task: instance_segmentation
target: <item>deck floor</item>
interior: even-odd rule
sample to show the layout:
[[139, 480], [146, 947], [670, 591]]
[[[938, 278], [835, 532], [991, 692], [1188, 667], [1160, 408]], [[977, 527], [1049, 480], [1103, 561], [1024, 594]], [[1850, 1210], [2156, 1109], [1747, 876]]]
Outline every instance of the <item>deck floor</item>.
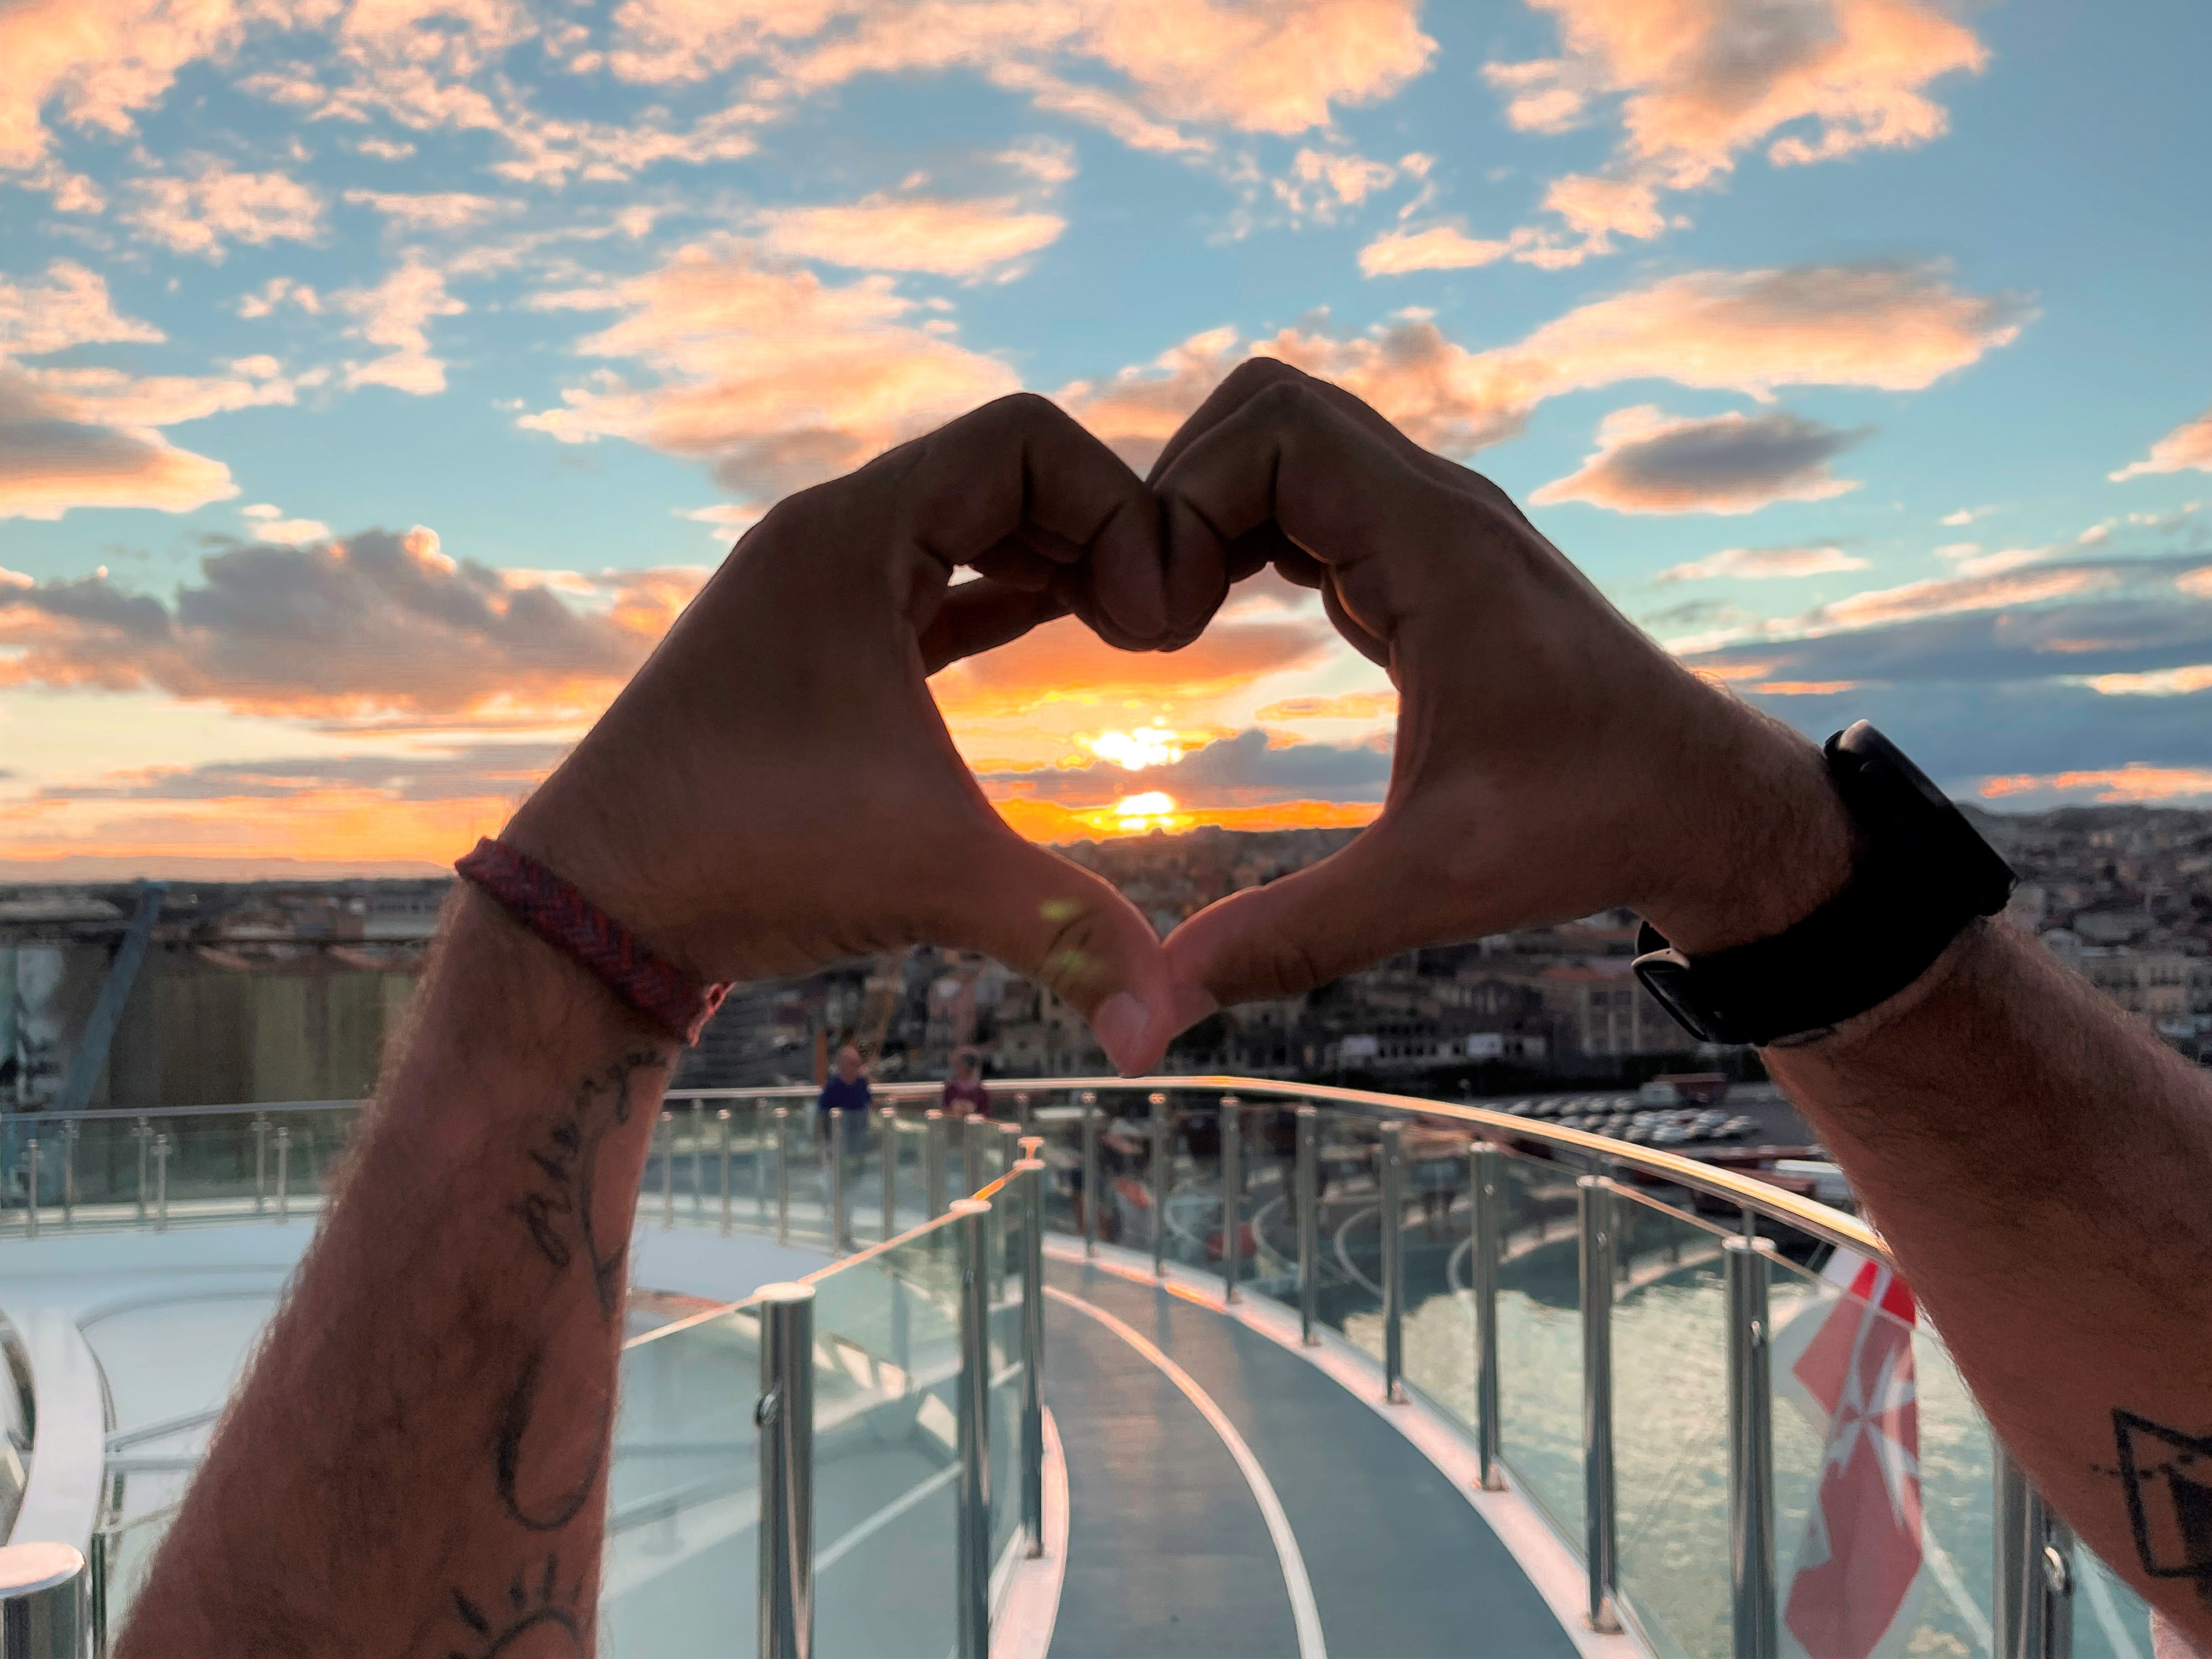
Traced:
[[[1047, 1284], [1111, 1314], [1163, 1351], [1208, 1394], [1263, 1468], [1294, 1533], [1328, 1650], [1338, 1659], [1572, 1659], [1577, 1650], [1504, 1546], [1450, 1480], [1370, 1407], [1308, 1362], [1243, 1325], [1165, 1291], [1084, 1266], [1048, 1261]], [[1283, 1567], [1255, 1492], [1213, 1425], [1160, 1368], [1105, 1323], [1054, 1298], [1047, 1303], [1047, 1398], [1060, 1426], [1071, 1492], [1068, 1562], [1051, 1659], [1194, 1659], [1299, 1653], [1297, 1627]]]

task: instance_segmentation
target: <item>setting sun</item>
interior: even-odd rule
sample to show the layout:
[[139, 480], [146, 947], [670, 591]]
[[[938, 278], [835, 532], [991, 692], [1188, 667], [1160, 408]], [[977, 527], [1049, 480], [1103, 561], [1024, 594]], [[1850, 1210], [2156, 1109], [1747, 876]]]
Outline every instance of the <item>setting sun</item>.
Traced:
[[1166, 729], [1157, 720], [1153, 726], [1128, 732], [1110, 730], [1078, 738], [1083, 746], [1099, 757], [1133, 772], [1157, 765], [1171, 764], [1181, 758], [1186, 748], [1179, 734]]

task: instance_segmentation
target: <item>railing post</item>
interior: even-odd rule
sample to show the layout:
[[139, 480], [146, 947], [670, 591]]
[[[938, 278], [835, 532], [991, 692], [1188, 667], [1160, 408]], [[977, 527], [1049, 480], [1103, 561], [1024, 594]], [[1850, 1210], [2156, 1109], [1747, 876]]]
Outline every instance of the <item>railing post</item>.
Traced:
[[1238, 1300], [1237, 1281], [1240, 1276], [1243, 1182], [1242, 1165], [1242, 1103], [1236, 1095], [1224, 1095], [1218, 1106], [1221, 1139], [1220, 1178], [1224, 1220], [1223, 1266], [1225, 1304]]
[[694, 1139], [693, 1154], [694, 1200], [693, 1212], [695, 1218], [703, 1218], [704, 1210], [704, 1174], [705, 1139], [703, 1126], [704, 1102], [698, 1100], [691, 1102], [691, 1120]]
[[759, 1491], [758, 1650], [761, 1659], [811, 1659], [813, 1638], [813, 1288], [786, 1282], [763, 1286], [759, 1292], [761, 1392], [754, 1411], [758, 1433]]
[[[167, 1170], [171, 1151], [170, 1139], [167, 1132], [156, 1132], [153, 1138], [152, 1152], [154, 1163], [155, 1230], [166, 1231], [168, 1223], [168, 1212], [167, 1190]], [[280, 1139], [280, 1157], [283, 1143]]]
[[62, 1126], [63, 1153], [63, 1173], [60, 1193], [63, 1212], [63, 1222], [65, 1228], [73, 1228], [76, 1193], [76, 1148], [81, 1131], [81, 1122], [74, 1116], [64, 1121]]
[[27, 1218], [27, 1238], [34, 1239], [40, 1236], [40, 1146], [35, 1135], [27, 1140], [21, 1166], [26, 1182]]
[[137, 1120], [132, 1133], [137, 1143], [137, 1218], [142, 1224], [147, 1220], [149, 1210], [149, 1157], [152, 1132], [149, 1120], [142, 1115]]
[[991, 1496], [988, 1279], [990, 1202], [964, 1198], [951, 1203], [950, 1212], [959, 1218], [961, 1366], [958, 1377], [956, 1448], [959, 1467], [955, 1592], [957, 1613], [957, 1659], [988, 1659]]
[[264, 1213], [265, 1209], [266, 1166], [269, 1139], [271, 1126], [266, 1115], [257, 1114], [252, 1126], [255, 1146], [255, 1183], [254, 1212], [257, 1215]]
[[95, 1651], [92, 1579], [84, 1555], [74, 1547], [57, 1542], [24, 1542], [0, 1547], [0, 1653], [10, 1659], [92, 1659]]
[[1583, 1438], [1588, 1616], [1592, 1629], [1610, 1633], [1620, 1628], [1614, 1607], [1618, 1578], [1613, 1457], [1610, 1317], [1613, 1297], [1613, 1196], [1610, 1183], [1601, 1176], [1586, 1176], [1577, 1178], [1583, 1372]]
[[1392, 1121], [1381, 1126], [1379, 1218], [1382, 1251], [1380, 1265], [1383, 1298], [1385, 1401], [1392, 1402], [1402, 1401], [1402, 1344], [1403, 1267], [1402, 1263], [1403, 1181], [1402, 1124]]
[[1024, 1375], [1022, 1405], [1023, 1465], [1023, 1516], [1029, 1540], [1027, 1553], [1033, 1559], [1043, 1554], [1042, 1376], [1044, 1346], [1044, 1303], [1042, 1285], [1043, 1188], [1047, 1167], [1039, 1156], [1042, 1141], [1025, 1137], [1024, 1143], [1024, 1158], [1015, 1168], [1023, 1176], [1022, 1326]]
[[763, 1098], [755, 1103], [753, 1111], [754, 1143], [752, 1167], [757, 1224], [763, 1225], [769, 1221], [768, 1178], [767, 1159], [769, 1133], [773, 1127], [780, 1135], [780, 1127], [775, 1125], [770, 1103]]
[[1774, 1659], [1779, 1649], [1772, 1498], [1772, 1443], [1769, 1298], [1771, 1243], [1754, 1237], [1733, 1237], [1723, 1240], [1729, 1336], [1729, 1407], [1731, 1596], [1734, 1659]]
[[928, 1218], [934, 1219], [947, 1212], [949, 1122], [941, 1109], [930, 1109], [925, 1112], [925, 1204]]
[[289, 1169], [290, 1158], [290, 1132], [288, 1126], [280, 1126], [276, 1132], [276, 1218], [279, 1225], [289, 1222]]
[[2051, 1511], [2008, 1451], [1993, 1441], [1994, 1521], [1993, 1652], [1996, 1659], [2070, 1659], [2073, 1645], [2073, 1565], [2070, 1535], [2062, 1522]]
[[657, 1139], [660, 1149], [662, 1170], [662, 1230], [668, 1231], [672, 1229], [675, 1209], [673, 1169], [675, 1146], [675, 1124], [673, 1110], [663, 1109], [659, 1115]]
[[1503, 1154], [1496, 1146], [1477, 1141], [1470, 1147], [1471, 1249], [1475, 1325], [1477, 1401], [1477, 1437], [1480, 1483], [1484, 1490], [1503, 1490], [1500, 1361], [1497, 1311], [1505, 1205]]
[[1317, 1346], [1316, 1322], [1318, 1295], [1319, 1160], [1320, 1112], [1310, 1103], [1297, 1108], [1294, 1176], [1298, 1261], [1297, 1266], [1302, 1341], [1306, 1346]]
[[1100, 1114], [1095, 1091], [1085, 1091], [1080, 1095], [1082, 1146], [1079, 1194], [1082, 1209], [1081, 1229], [1085, 1258], [1096, 1257], [1099, 1234], [1098, 1212], [1103, 1199], [1099, 1145], [1101, 1127]]
[[888, 1240], [896, 1235], [896, 1184], [899, 1148], [897, 1116], [895, 1107], [884, 1106], [877, 1114], [880, 1143], [879, 1155], [881, 1212], [881, 1239]]
[[775, 1228], [779, 1247], [787, 1246], [789, 1236], [789, 1215], [788, 1142], [791, 1112], [788, 1108], [776, 1107], [772, 1114], [775, 1149]]
[[1153, 1270], [1156, 1278], [1164, 1278], [1166, 1245], [1166, 1212], [1173, 1158], [1172, 1121], [1167, 1093], [1157, 1091], [1149, 1096]]
[[1020, 1136], [1026, 1138], [1034, 1133], [1031, 1095], [1026, 1090], [1016, 1093], [1016, 1121]]
[[995, 1165], [1000, 1175], [1010, 1175], [1024, 1155], [1018, 1145], [1026, 1132], [1018, 1124], [1008, 1122], [997, 1124], [998, 1136]]
[[971, 1115], [962, 1121], [962, 1172], [960, 1183], [963, 1196], [971, 1196], [988, 1182], [988, 1157], [986, 1148], [991, 1139], [991, 1124], [981, 1117]]
[[843, 1253], [849, 1237], [847, 1202], [846, 1162], [844, 1135], [845, 1109], [833, 1108], [828, 1115], [830, 1144], [827, 1153], [829, 1180], [830, 1252], [833, 1255]]
[[732, 1198], [733, 1116], [730, 1108], [718, 1109], [717, 1116], [720, 1137], [720, 1232], [726, 1237], [732, 1230]]

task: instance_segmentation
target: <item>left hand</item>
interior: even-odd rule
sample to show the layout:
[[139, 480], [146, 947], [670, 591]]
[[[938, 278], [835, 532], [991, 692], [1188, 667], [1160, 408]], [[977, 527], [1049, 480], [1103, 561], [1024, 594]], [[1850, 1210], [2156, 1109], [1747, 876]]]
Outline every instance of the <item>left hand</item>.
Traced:
[[[1169, 578], [1154, 497], [1118, 458], [1044, 398], [1018, 395], [992, 403], [835, 481], [786, 498], [746, 535], [592, 731], [514, 817], [505, 839], [541, 859], [677, 963], [710, 981], [799, 974], [830, 962], [922, 940], [981, 951], [1043, 983], [1085, 1013], [1115, 1064], [1132, 1074], [1155, 1065], [1176, 1025], [1166, 959], [1150, 923], [1103, 878], [1022, 839], [991, 808], [953, 744], [925, 683], [933, 671], [1073, 610], [1111, 643], [1133, 648], [1184, 643], [1217, 605], [1226, 579], [1202, 554]], [[960, 565], [982, 572], [981, 580], [951, 586]]]

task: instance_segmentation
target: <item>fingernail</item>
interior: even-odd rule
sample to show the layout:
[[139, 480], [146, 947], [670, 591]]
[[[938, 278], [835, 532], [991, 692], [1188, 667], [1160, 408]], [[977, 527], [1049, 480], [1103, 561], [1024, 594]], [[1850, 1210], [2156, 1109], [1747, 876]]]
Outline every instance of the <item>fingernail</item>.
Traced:
[[1116, 992], [1103, 1000], [1090, 1018], [1093, 1032], [1120, 1073], [1131, 1076], [1141, 1074], [1147, 1054], [1144, 1041], [1151, 1014], [1146, 1004], [1128, 992]]

